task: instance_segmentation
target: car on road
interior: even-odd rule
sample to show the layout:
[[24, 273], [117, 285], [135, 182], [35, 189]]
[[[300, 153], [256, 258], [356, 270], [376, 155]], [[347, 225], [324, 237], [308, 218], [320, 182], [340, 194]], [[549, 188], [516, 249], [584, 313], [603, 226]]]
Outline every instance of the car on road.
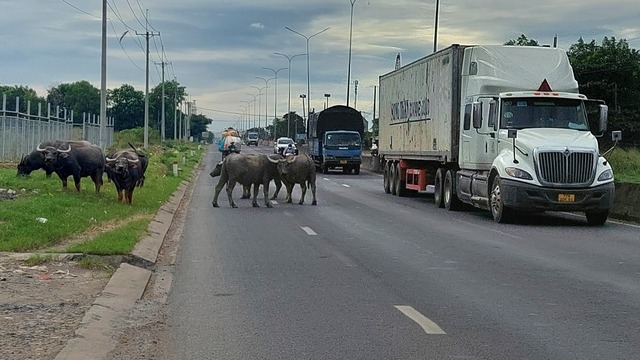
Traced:
[[[292, 138], [286, 137], [281, 137], [276, 140], [276, 141], [274, 145], [274, 153], [282, 155], [284, 150], [285, 149], [286, 149], [289, 144], [293, 144], [295, 148], [295, 143]], [[298, 154], [298, 150], [296, 146], [296, 154]]]
[[246, 142], [248, 146], [253, 145], [258, 146], [259, 138], [259, 133], [257, 132], [248, 132]]

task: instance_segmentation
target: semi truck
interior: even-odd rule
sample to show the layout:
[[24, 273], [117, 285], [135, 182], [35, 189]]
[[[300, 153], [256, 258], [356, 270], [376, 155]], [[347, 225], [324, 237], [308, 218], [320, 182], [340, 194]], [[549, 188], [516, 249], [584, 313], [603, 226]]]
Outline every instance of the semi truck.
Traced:
[[[614, 176], [610, 164], [600, 152], [597, 140], [606, 131], [608, 107], [601, 101], [588, 99], [580, 93], [566, 52], [559, 48], [491, 45], [466, 45], [454, 44], [379, 77], [380, 96], [379, 151], [384, 171], [384, 192], [399, 196], [432, 192], [436, 206], [452, 211], [460, 209], [464, 204], [490, 211], [494, 221], [502, 223], [515, 221], [522, 213], [552, 211], [584, 212], [589, 225], [605, 224], [614, 199]], [[612, 132], [613, 141], [621, 137], [621, 132]]]
[[341, 168], [344, 173], [352, 173], [359, 175], [362, 159], [362, 140], [364, 133], [364, 119], [359, 111], [353, 108], [342, 105], [336, 105], [327, 108], [317, 113], [313, 112], [309, 116], [307, 124], [307, 153], [314, 161], [317, 169], [327, 174], [330, 169]]

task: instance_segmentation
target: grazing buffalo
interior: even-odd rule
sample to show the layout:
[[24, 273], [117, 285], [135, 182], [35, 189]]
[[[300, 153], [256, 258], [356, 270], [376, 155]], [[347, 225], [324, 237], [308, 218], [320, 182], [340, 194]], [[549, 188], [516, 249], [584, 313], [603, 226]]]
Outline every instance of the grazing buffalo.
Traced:
[[51, 145], [39, 144], [36, 149], [44, 155], [45, 163], [47, 166], [51, 166], [62, 181], [63, 189], [67, 190], [67, 180], [69, 176], [73, 176], [76, 189], [80, 192], [80, 182], [82, 177], [90, 177], [95, 185], [95, 192], [98, 193], [102, 184], [102, 177], [104, 172], [105, 160], [104, 155], [101, 148], [88, 142], [79, 142], [79, 144], [69, 141], [62, 141], [57, 144]]
[[[237, 207], [232, 198], [232, 192], [237, 182], [245, 186], [253, 185], [253, 196], [252, 207], [259, 207], [257, 200], [257, 194], [260, 185], [263, 185], [264, 200], [267, 207], [272, 207], [268, 196], [269, 184], [272, 179], [276, 184], [276, 197], [281, 185], [276, 164], [271, 162], [266, 154], [231, 154], [225, 158], [220, 167], [220, 178], [215, 188], [214, 198], [212, 203], [213, 207], [219, 207], [217, 200], [220, 192], [225, 185], [230, 205], [234, 208]], [[210, 176], [217, 176], [214, 169]], [[272, 160], [277, 162], [279, 160]]]
[[129, 150], [122, 150], [109, 153], [106, 157], [106, 164], [105, 169], [108, 177], [115, 185], [118, 196], [118, 203], [125, 203], [131, 205], [133, 192], [136, 186], [141, 187], [144, 185], [144, 174], [148, 165], [148, 160], [144, 154], [141, 154], [130, 144], [134, 149], [133, 151]]
[[297, 155], [295, 156], [289, 156], [285, 159], [276, 161], [271, 159], [269, 161], [276, 164], [282, 181], [285, 185], [287, 190], [286, 200], [287, 204], [292, 202], [292, 191], [295, 184], [299, 184], [302, 192], [299, 202], [301, 206], [304, 202], [307, 188], [307, 184], [311, 189], [313, 197], [312, 205], [317, 205], [316, 194], [316, 174], [314, 161], [307, 155]]
[[[49, 178], [54, 171], [53, 167], [45, 162], [45, 153], [35, 148], [30, 154], [23, 156], [17, 167], [17, 176], [28, 175], [35, 170], [42, 169], [45, 171], [47, 179]], [[44, 149], [46, 146], [59, 147], [63, 142], [58, 140], [56, 141], [50, 141], [42, 142], [39, 146]], [[85, 146], [91, 145], [91, 143], [84, 141], [67, 141], [72, 147]]]

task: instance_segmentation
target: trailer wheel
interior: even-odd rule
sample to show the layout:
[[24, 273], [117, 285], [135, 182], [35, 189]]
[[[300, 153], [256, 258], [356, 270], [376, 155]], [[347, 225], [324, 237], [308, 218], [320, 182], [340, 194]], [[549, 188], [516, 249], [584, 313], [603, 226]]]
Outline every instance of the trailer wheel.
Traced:
[[599, 226], [603, 225], [606, 221], [608, 217], [609, 213], [608, 211], [595, 211], [591, 212], [587, 212], [585, 213], [587, 220], [587, 221], [590, 226]]
[[359, 175], [360, 173], [360, 165], [358, 164], [359, 165], [355, 165], [354, 172], [355, 175]]
[[444, 208], [450, 211], [455, 211], [461, 209], [461, 202], [455, 193], [455, 171], [451, 170], [447, 170], [445, 176], [443, 186]]
[[390, 188], [392, 196], [397, 194], [396, 191], [397, 190], [396, 185], [397, 178], [396, 173], [396, 168], [394, 163], [390, 163], [390, 167], [389, 165], [390, 171]]
[[404, 183], [401, 179], [401, 172], [400, 163], [396, 163], [395, 168], [395, 194], [400, 197], [404, 197], [408, 195], [408, 191], [405, 186], [405, 181]]
[[501, 185], [501, 180], [499, 176], [496, 176], [493, 180], [491, 188], [490, 199], [490, 207], [493, 218], [495, 222], [502, 223], [508, 223], [512, 221], [514, 217], [514, 210], [509, 208], [505, 206], [502, 200]]
[[443, 184], [443, 182], [445, 168], [438, 168], [435, 173], [434, 186], [434, 202], [436, 206], [440, 208], [444, 208]]
[[390, 163], [386, 162], [384, 166], [384, 172], [383, 179], [384, 189], [385, 193], [389, 194], [391, 192], [390, 179], [391, 174], [390, 173]]

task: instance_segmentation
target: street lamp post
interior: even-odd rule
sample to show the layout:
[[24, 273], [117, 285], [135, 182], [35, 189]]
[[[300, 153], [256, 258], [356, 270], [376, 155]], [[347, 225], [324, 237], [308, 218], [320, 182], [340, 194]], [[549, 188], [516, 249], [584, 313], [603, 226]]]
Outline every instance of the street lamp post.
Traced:
[[[277, 89], [278, 91], [277, 85], [278, 75], [277, 75], [279, 71], [287, 69], [288, 68], [281, 68], [277, 70], [268, 67], [264, 67], [261, 69], [269, 70], [273, 71], [274, 75], [275, 82], [274, 85], [274, 113], [274, 137], [275, 135], [275, 122], [277, 118]], [[275, 136], [274, 139], [275, 141]]]
[[310, 59], [309, 46], [309, 42], [311, 38], [320, 34], [328, 30], [329, 27], [310, 36], [307, 36], [296, 31], [288, 27], [285, 27], [286, 29], [299, 35], [306, 39], [307, 61], [307, 92], [306, 96], [310, 99], [307, 101], [307, 113], [311, 112], [310, 111], [310, 102], [311, 98], [310, 87]]
[[439, 14], [440, 1], [436, 0], [435, 18], [434, 33], [434, 43], [433, 52], [435, 53], [437, 50], [438, 30]]
[[[299, 96], [302, 100], [303, 118], [303, 124], [304, 126], [305, 118], [307, 117], [309, 113], [307, 112], [306, 116], [305, 113], [305, 100], [303, 100], [307, 97], [306, 94], [300, 94]], [[297, 122], [295, 125], [296, 135], [297, 133]], [[308, 106], [308, 101], [307, 104]]]
[[353, 11], [354, 5], [357, 0], [349, 0], [351, 5], [350, 27], [349, 44], [348, 67], [347, 90], [346, 105], [349, 106], [350, 94], [350, 83], [351, 67], [352, 45], [352, 39], [353, 17]]
[[[256, 100], [258, 96], [259, 95], [255, 95], [247, 93], [247, 95], [248, 95], [252, 96], [254, 100], [253, 101], [254, 105], [253, 106], [253, 127], [256, 128], [256, 121], [255, 117], [256, 113], [255, 106]], [[249, 121], [251, 118], [251, 116], [249, 116]], [[249, 123], [251, 123], [250, 120]], [[251, 115], [250, 113], [249, 115]]]
[[270, 80], [274, 80], [276, 78], [272, 78], [266, 79], [262, 77], [254, 77], [256, 78], [265, 81], [265, 136], [266, 134], [266, 128], [268, 125], [268, 94], [268, 83]]
[[288, 61], [288, 101], [287, 124], [287, 136], [290, 137], [290, 128], [291, 106], [291, 80], [290, 82], [291, 76], [291, 62], [295, 57], [299, 56], [308, 55], [306, 54], [298, 54], [291, 56], [281, 53], [275, 52], [273, 53], [277, 55], [284, 56]]
[[324, 95], [326, 99], [326, 102], [325, 109], [329, 107], [329, 97], [332, 96], [328, 93], [325, 93]]
[[258, 108], [256, 112], [257, 116], [257, 127], [259, 133], [260, 121], [261, 101], [262, 91], [267, 88], [265, 87], [250, 86], [258, 90], [259, 92], [257, 96], [258, 98]]

